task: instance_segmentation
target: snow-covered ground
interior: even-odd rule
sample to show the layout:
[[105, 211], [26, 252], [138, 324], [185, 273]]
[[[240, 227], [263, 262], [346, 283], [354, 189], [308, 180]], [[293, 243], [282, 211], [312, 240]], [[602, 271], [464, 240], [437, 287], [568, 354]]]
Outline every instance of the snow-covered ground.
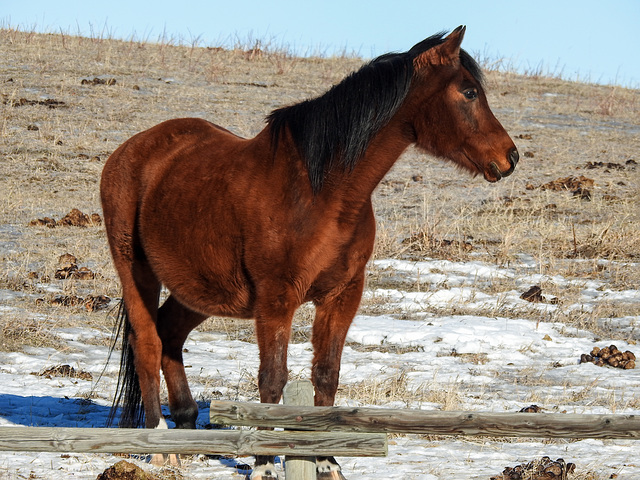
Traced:
[[[480, 262], [379, 260], [371, 268], [393, 279], [394, 288], [373, 288], [366, 292], [366, 301], [381, 306], [357, 316], [350, 330], [342, 362], [340, 404], [363, 404], [346, 396], [350, 386], [364, 386], [381, 392], [375, 402], [385, 407], [513, 412], [535, 403], [546, 412], [640, 414], [640, 367], [627, 370], [579, 363], [580, 355], [615, 342], [620, 350], [636, 351], [640, 318], [640, 290], [613, 291], [601, 280], [540, 277], [532, 260], [523, 258], [520, 266], [506, 268]], [[488, 479], [505, 468], [543, 457], [560, 458], [577, 465], [576, 475], [592, 472], [594, 478], [640, 479], [640, 442], [623, 440], [565, 440], [440, 437], [436, 439], [412, 435], [390, 437], [388, 458], [339, 458], [347, 479]], [[116, 359], [112, 359], [101, 379], [108, 353], [104, 340], [110, 332], [91, 328], [55, 329], [53, 333], [66, 342], [68, 349], [29, 348], [24, 352], [0, 352], [0, 425], [83, 427], [104, 427], [115, 386]], [[246, 400], [237, 384], [256, 378], [258, 354], [256, 344], [229, 339], [224, 333], [193, 332], [186, 345], [185, 359], [194, 397], [201, 402], [199, 427], [208, 423], [209, 412], [206, 401], [213, 398]], [[122, 458], [103, 454], [17, 453], [0, 452], [0, 479], [92, 479]], [[621, 302], [638, 306], [636, 315], [604, 319], [613, 330], [623, 331], [628, 342], [599, 337], [566, 324], [545, 322], [557, 307], [569, 313], [590, 311], [603, 302]], [[180, 471], [185, 479], [231, 479], [244, 477], [232, 460], [200, 457], [184, 461]], [[545, 283], [579, 292], [573, 305], [548, 302], [533, 304], [519, 298], [530, 286]], [[309, 378], [311, 343], [290, 345], [289, 364], [292, 378]], [[91, 374], [92, 379], [35, 375], [60, 364]], [[490, 288], [492, 281], [507, 280], [516, 287], [511, 291]], [[453, 306], [464, 307], [464, 314], [444, 316], [426, 312], [445, 311]], [[37, 313], [32, 314], [40, 323], [53, 320]], [[0, 300], [16, 293], [0, 290]], [[252, 463], [252, 458], [239, 458], [238, 463]], [[389, 385], [396, 385], [396, 392], [388, 393]], [[0, 313], [9, 308], [0, 303]]]

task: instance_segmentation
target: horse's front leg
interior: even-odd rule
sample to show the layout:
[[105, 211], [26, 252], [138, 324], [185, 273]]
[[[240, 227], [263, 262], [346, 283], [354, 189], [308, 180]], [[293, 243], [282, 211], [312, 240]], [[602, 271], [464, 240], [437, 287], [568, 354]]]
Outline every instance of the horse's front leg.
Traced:
[[[312, 369], [312, 379], [315, 389], [315, 406], [333, 406], [338, 385], [341, 357], [348, 330], [360, 304], [364, 282], [364, 268], [340, 294], [335, 296], [330, 296], [327, 300], [316, 302], [316, 315], [313, 326], [312, 339], [314, 354]], [[316, 460], [317, 480], [345, 480], [339, 465], [333, 457], [318, 457]]]
[[[261, 403], [279, 403], [283, 390], [288, 378], [287, 353], [293, 315], [298, 305], [295, 301], [287, 302], [282, 300], [283, 296], [270, 296], [271, 301], [266, 305], [257, 309], [256, 320], [256, 334], [260, 357], [260, 363], [258, 377], [258, 385]], [[256, 456], [256, 462], [250, 480], [277, 480], [278, 476], [275, 467], [275, 456]]]

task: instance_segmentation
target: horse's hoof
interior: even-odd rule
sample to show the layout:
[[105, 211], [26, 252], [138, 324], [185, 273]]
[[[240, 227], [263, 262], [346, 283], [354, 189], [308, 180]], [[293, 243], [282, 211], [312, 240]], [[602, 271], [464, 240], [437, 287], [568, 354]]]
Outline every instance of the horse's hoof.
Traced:
[[344, 476], [342, 475], [340, 467], [333, 458], [329, 459], [317, 460], [316, 467], [317, 471], [316, 480], [346, 480]]
[[278, 476], [273, 464], [268, 464], [266, 465], [261, 465], [254, 468], [249, 478], [251, 480], [278, 480]]

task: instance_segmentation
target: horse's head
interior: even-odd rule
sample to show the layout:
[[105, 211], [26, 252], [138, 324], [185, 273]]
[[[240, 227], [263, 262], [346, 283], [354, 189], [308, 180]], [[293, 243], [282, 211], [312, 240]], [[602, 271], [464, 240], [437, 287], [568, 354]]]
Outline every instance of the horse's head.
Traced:
[[408, 102], [412, 107], [408, 119], [418, 146], [431, 154], [450, 160], [474, 174], [482, 173], [487, 181], [494, 182], [512, 173], [519, 159], [519, 154], [512, 140], [490, 110], [483, 87], [480, 69], [473, 59], [460, 47], [465, 31], [465, 27], [459, 27], [435, 46], [420, 52], [421, 44], [416, 45], [409, 53], [414, 53], [414, 73]]

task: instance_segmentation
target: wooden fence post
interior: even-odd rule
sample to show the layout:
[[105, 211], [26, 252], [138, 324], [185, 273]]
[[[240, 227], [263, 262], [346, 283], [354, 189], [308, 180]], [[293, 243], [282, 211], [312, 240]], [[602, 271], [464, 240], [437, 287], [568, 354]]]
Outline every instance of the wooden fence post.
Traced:
[[[294, 456], [288, 455], [285, 458], [285, 470], [286, 480], [316, 480], [316, 468], [315, 457]], [[314, 406], [314, 392], [312, 384], [308, 381], [299, 380], [290, 382], [285, 386], [283, 393], [283, 402], [285, 405], [310, 406]]]

